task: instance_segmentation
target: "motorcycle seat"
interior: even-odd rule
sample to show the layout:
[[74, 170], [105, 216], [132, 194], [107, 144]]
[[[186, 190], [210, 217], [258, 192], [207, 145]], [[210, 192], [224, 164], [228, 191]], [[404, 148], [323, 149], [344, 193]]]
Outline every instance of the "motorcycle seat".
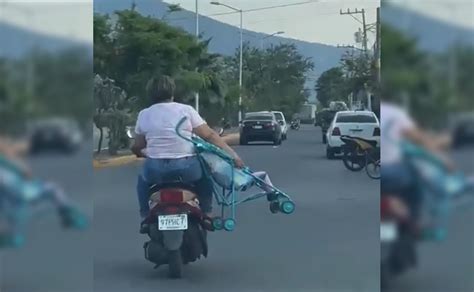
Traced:
[[[364, 148], [376, 148], [378, 142], [374, 140], [370, 140], [359, 137], [355, 137], [346, 135], [341, 136], [342, 141], [345, 137], [345, 139], [354, 140], [361, 142], [365, 142], [360, 145]], [[364, 143], [368, 144], [369, 145], [364, 145]], [[366, 147], [369, 146], [371, 147]]]

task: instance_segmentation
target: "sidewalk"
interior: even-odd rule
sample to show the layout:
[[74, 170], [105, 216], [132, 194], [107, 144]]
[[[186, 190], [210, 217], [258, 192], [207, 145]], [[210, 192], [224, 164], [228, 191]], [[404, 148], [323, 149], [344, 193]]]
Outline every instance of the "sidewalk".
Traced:
[[[127, 164], [139, 162], [143, 160], [143, 158], [138, 158], [133, 154], [132, 154], [130, 150], [120, 150], [117, 155], [111, 156], [108, 154], [107, 150], [103, 150], [101, 154], [94, 154], [93, 159], [93, 167], [96, 169], [126, 165]], [[230, 146], [239, 145], [239, 140], [240, 136], [239, 133], [230, 133], [222, 137]]]

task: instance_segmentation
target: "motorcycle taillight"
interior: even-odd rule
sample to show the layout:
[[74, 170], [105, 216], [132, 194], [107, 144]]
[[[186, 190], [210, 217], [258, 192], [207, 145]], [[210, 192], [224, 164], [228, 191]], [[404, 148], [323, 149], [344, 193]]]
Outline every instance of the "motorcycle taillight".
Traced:
[[390, 200], [387, 198], [382, 197], [381, 200], [380, 204], [380, 208], [381, 216], [382, 218], [388, 215], [390, 211]]
[[182, 203], [183, 201], [183, 191], [179, 190], [171, 189], [166, 190], [166, 189], [160, 191], [160, 202], [164, 203], [177, 204]]
[[164, 210], [166, 214], [174, 214], [181, 213], [179, 208], [175, 206], [166, 206]]

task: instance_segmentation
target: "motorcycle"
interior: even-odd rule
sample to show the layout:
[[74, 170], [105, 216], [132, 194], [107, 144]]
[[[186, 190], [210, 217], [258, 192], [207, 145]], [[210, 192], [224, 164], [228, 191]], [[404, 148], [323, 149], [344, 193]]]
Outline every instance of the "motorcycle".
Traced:
[[441, 241], [446, 238], [449, 215], [450, 210], [457, 204], [467, 197], [472, 204], [472, 199], [465, 195], [471, 195], [474, 188], [474, 179], [461, 173], [452, 173], [446, 170], [443, 162], [422, 148], [410, 143], [402, 143], [403, 154], [407, 164], [413, 169], [413, 173], [416, 177], [416, 187], [423, 196], [423, 204], [419, 210], [426, 215], [419, 218], [429, 218], [431, 228], [422, 231], [417, 228], [418, 223], [412, 218], [407, 204], [401, 197], [383, 194], [381, 200], [381, 221], [380, 230], [381, 252], [381, 281], [382, 287], [386, 288], [394, 277], [404, 272], [408, 269], [416, 266], [417, 262], [416, 246], [420, 240]]
[[381, 283], [382, 289], [387, 288], [392, 278], [402, 273], [408, 269], [415, 266], [417, 261], [416, 256], [416, 238], [412, 223], [407, 206], [400, 198], [393, 196], [382, 196], [380, 209], [381, 211], [380, 237], [381, 247], [381, 263], [380, 267], [381, 271]]
[[180, 182], [180, 178], [171, 178], [165, 181], [171, 182], [161, 185], [153, 185], [150, 191], [152, 194], [150, 198], [150, 214], [143, 222], [147, 229], [141, 232], [148, 234], [150, 240], [144, 243], [145, 258], [149, 261], [155, 264], [155, 269], [167, 263], [169, 270], [169, 276], [172, 278], [181, 278], [182, 274], [182, 266], [195, 261], [208, 255], [207, 232], [202, 223], [205, 217], [199, 206], [199, 202], [196, 193], [192, 191], [193, 187]]
[[[222, 186], [222, 192], [218, 192], [218, 188], [214, 188], [213, 195], [221, 209], [221, 217], [210, 218], [201, 211], [194, 185], [184, 184], [181, 177], [172, 175], [163, 178], [164, 184], [151, 186], [149, 200], [150, 210], [149, 215], [143, 220], [140, 233], [148, 235], [149, 239], [144, 245], [145, 257], [148, 261], [154, 263], [156, 268], [167, 264], [170, 278], [181, 278], [183, 265], [193, 262], [208, 255], [207, 231], [215, 231], [224, 230], [230, 232], [235, 229], [235, 209], [237, 205], [255, 200], [266, 196], [270, 204], [270, 212], [275, 213], [292, 214], [295, 209], [295, 204], [288, 195], [263, 180], [248, 168], [236, 170], [231, 157], [221, 149], [195, 136], [191, 138], [183, 136], [180, 131], [181, 127], [187, 118], [183, 118], [176, 127], [177, 135], [193, 144], [196, 149], [197, 155], [202, 163], [205, 176], [211, 179], [214, 185]], [[253, 186], [258, 187], [262, 192], [249, 195], [243, 198], [237, 197], [239, 192], [247, 190]], [[267, 192], [271, 189], [271, 195]]]
[[365, 168], [368, 162], [375, 162], [380, 159], [380, 152], [377, 147], [377, 141], [373, 140], [369, 140], [358, 137], [354, 137], [346, 135], [342, 135], [340, 139], [344, 144], [342, 148], [343, 156], [343, 163], [346, 168], [352, 171], [360, 171]]
[[300, 122], [297, 120], [293, 120], [292, 122], [291, 120], [290, 128], [294, 130], [299, 130], [300, 126]]

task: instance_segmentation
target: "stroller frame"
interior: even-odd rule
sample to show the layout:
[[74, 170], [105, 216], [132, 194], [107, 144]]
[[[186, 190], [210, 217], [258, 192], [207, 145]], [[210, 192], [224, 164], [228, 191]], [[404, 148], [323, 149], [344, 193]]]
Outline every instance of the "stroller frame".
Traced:
[[[235, 179], [236, 169], [234, 161], [232, 157], [221, 149], [209, 143], [198, 137], [189, 138], [182, 135], [180, 131], [181, 127], [187, 119], [185, 116], [178, 124], [175, 129], [178, 136], [194, 145], [203, 170], [205, 175], [210, 178], [213, 184], [213, 195], [217, 203], [221, 208], [221, 216], [212, 219], [213, 227], [218, 230], [234, 231], [236, 222], [236, 206], [244, 203], [258, 199], [262, 197], [266, 197], [270, 204], [270, 211], [275, 214], [280, 212], [284, 214], [289, 214], [293, 213], [295, 209], [295, 205], [292, 199], [286, 193], [275, 187], [266, 183], [263, 179], [255, 175], [253, 171], [247, 167], [240, 170], [252, 179], [251, 183], [245, 186], [245, 188], [240, 190], [235, 187]], [[218, 156], [231, 166], [231, 179], [229, 188], [224, 187], [220, 188], [207, 166], [207, 164], [202, 156], [203, 153], [210, 153]], [[239, 199], [239, 193], [254, 186], [259, 188], [263, 191], [246, 197]], [[271, 190], [271, 192], [265, 191], [263, 189]]]

